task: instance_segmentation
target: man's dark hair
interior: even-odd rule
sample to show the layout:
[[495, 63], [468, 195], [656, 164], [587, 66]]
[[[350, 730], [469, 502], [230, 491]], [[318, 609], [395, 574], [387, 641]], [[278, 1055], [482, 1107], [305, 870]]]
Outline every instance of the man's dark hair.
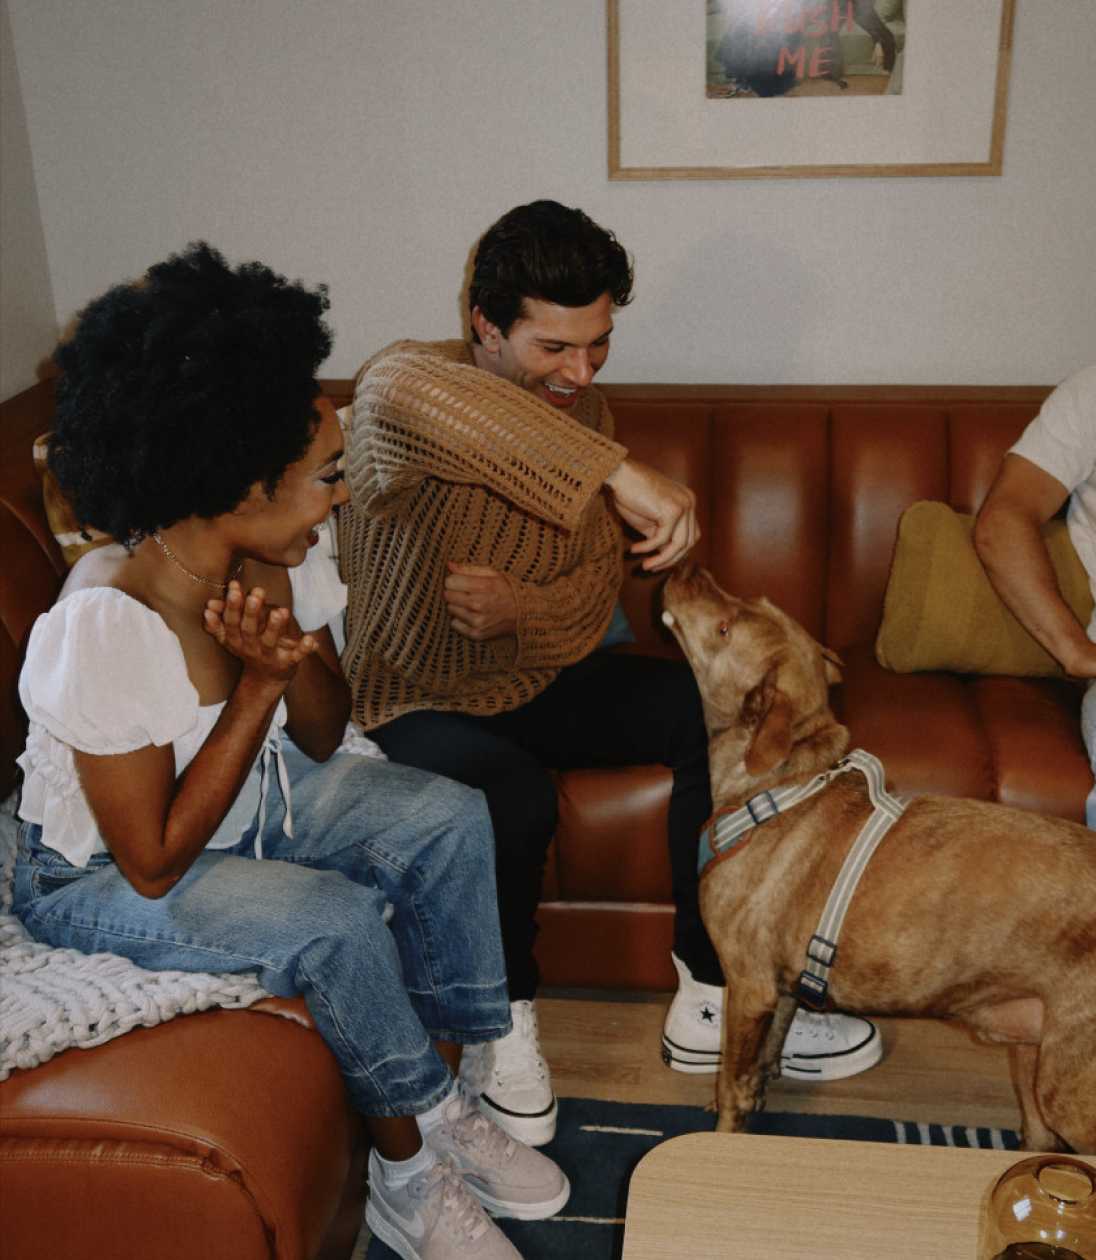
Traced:
[[477, 246], [469, 292], [469, 309], [477, 307], [506, 337], [523, 312], [522, 303], [528, 297], [570, 307], [587, 306], [608, 292], [615, 306], [621, 307], [630, 302], [633, 276], [628, 255], [612, 233], [596, 224], [582, 210], [569, 208], [549, 199], [513, 208], [488, 229]]
[[325, 286], [311, 292], [253, 261], [232, 270], [217, 251], [200, 242], [152, 267], [141, 280], [113, 287], [83, 310], [73, 336], [58, 347], [54, 357], [59, 369], [55, 428], [49, 447], [49, 465], [80, 521], [129, 543], [192, 515], [211, 518], [236, 508], [258, 482], [271, 494], [288, 466], [304, 454], [317, 427], [315, 371], [331, 349], [331, 335], [322, 317], [328, 305]]

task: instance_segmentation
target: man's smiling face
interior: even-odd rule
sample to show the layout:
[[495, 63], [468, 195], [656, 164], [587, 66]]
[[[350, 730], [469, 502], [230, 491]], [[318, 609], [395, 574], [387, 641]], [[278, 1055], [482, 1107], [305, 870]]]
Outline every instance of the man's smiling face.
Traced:
[[489, 322], [477, 306], [471, 317], [481, 343], [476, 348], [476, 364], [513, 382], [556, 408], [571, 408], [607, 359], [612, 328], [612, 298], [607, 292], [587, 306], [569, 307], [534, 298], [523, 299], [522, 313], [505, 337], [497, 327]]

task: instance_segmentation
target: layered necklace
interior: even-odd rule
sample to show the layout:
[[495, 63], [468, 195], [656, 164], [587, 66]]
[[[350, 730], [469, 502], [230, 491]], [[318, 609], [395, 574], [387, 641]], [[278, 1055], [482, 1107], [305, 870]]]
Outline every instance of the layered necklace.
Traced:
[[227, 591], [229, 583], [238, 578], [242, 570], [243, 560], [239, 561], [233, 571], [225, 581], [218, 581], [193, 572], [186, 566], [172, 550], [158, 532], [154, 532], [151, 536], [169, 561], [194, 583], [203, 585], [223, 592]]

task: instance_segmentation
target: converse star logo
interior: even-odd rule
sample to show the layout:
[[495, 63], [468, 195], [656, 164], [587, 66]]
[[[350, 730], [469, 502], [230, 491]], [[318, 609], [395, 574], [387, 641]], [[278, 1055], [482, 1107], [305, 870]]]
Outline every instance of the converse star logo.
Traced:
[[705, 1002], [701, 1007], [699, 1013], [701, 1022], [711, 1024], [715, 1022], [717, 1013], [715, 1007]]

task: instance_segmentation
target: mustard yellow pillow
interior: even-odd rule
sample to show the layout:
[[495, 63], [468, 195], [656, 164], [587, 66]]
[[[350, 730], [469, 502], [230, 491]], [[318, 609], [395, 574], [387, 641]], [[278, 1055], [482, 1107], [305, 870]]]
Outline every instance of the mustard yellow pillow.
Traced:
[[33, 446], [33, 458], [35, 467], [42, 481], [43, 502], [48, 524], [61, 550], [66, 566], [71, 567], [84, 553], [113, 540], [110, 536], [97, 530], [80, 525], [71, 506], [47, 466], [48, 449], [50, 434], [45, 432], [36, 439]]
[[[943, 502], [923, 501], [913, 504], [901, 517], [876, 648], [877, 659], [884, 667], [900, 673], [935, 670], [964, 673], [1039, 676], [1062, 675], [1056, 661], [1032, 638], [997, 596], [970, 541], [974, 517], [957, 513]], [[1043, 532], [1062, 594], [1083, 625], [1087, 625], [1094, 606], [1088, 577], [1073, 547], [1063, 520], [1049, 521]]]

